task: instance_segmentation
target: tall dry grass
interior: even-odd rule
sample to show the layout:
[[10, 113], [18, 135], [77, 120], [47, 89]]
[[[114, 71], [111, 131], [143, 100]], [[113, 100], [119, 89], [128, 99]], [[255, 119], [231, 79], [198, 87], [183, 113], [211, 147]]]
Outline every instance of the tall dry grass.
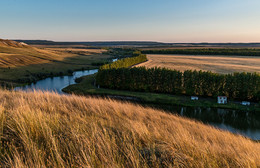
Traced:
[[196, 122], [149, 108], [144, 108], [136, 105], [109, 100], [61, 95], [50, 93], [32, 92], [28, 93], [18, 92], [0, 91], [0, 134], [1, 140], [0, 151], [0, 162], [3, 167], [120, 167], [213, 167], [260, 167], [260, 144], [230, 133], [218, 130], [200, 123]]

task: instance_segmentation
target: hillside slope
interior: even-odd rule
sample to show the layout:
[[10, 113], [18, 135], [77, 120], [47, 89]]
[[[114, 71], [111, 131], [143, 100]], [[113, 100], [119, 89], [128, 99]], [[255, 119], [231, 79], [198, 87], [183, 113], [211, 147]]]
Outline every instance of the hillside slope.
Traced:
[[8, 40], [0, 39], [0, 46], [7, 47], [16, 47], [23, 48], [27, 48], [30, 47], [26, 44], [22, 42], [18, 42], [10, 40]]
[[0, 87], [7, 87], [9, 88], [34, 82], [45, 78], [50, 77], [65, 75], [70, 75], [73, 71], [85, 69], [97, 69], [98, 67], [97, 62], [104, 62], [108, 60], [111, 56], [102, 53], [107, 50], [99, 49], [86, 49], [72, 48], [68, 46], [64, 46], [63, 48], [56, 47], [52, 48], [54, 46], [48, 46], [51, 48], [40, 48], [33, 46], [28, 45], [24, 43], [8, 40], [0, 40]]
[[122, 103], [117, 101], [82, 97], [61, 95], [50, 93], [33, 92], [29, 93], [19, 92], [0, 91], [0, 135], [2, 144], [0, 147], [0, 163], [8, 167], [245, 167], [260, 167], [260, 144], [239, 136], [223, 131], [218, 130], [206, 125], [156, 110], [142, 107], [128, 103]]
[[0, 68], [13, 67], [24, 66], [34, 64], [49, 63], [47, 62], [58, 60], [62, 60], [62, 57], [55, 53], [47, 50], [35, 48], [28, 45], [24, 43], [8, 40], [4, 40], [0, 39]]

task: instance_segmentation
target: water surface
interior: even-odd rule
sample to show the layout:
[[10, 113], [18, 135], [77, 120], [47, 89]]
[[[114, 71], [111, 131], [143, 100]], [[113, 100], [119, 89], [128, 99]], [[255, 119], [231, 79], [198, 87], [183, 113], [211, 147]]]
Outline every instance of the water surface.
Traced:
[[48, 78], [38, 81], [35, 83], [21, 87], [16, 87], [15, 90], [34, 90], [49, 91], [53, 91], [62, 94], [62, 89], [68, 86], [76, 83], [75, 80], [77, 78], [88, 75], [91, 75], [98, 72], [98, 69], [93, 69], [95, 70], [88, 70], [78, 71], [74, 72], [72, 76], [66, 76], [52, 77]]

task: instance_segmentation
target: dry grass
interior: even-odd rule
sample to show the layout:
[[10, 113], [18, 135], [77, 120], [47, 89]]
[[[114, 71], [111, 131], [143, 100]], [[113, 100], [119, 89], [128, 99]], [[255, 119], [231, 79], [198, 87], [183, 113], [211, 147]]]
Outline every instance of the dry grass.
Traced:
[[54, 53], [54, 52], [42, 49], [35, 48], [31, 47], [24, 48], [8, 46], [0, 46], [0, 68], [12, 67], [27, 66], [25, 65], [39, 64], [48, 63], [54, 61], [60, 61], [69, 56], [68, 54], [66, 55], [58, 53]]
[[19, 92], [0, 91], [0, 135], [1, 139], [0, 154], [0, 162], [3, 167], [120, 167], [221, 167], [260, 167], [260, 144], [239, 136], [223, 131], [218, 130], [206, 125], [156, 110], [142, 107], [128, 103], [122, 103], [117, 101], [73, 96], [61, 96], [57, 94], [36, 92], [27, 93]]
[[63, 59], [60, 55], [53, 52], [41, 49], [35, 48], [23, 43], [21, 43], [14, 41], [8, 40], [4, 40], [0, 39], [0, 68], [14, 67], [30, 65], [34, 64], [38, 64], [47, 63], [56, 60], [61, 60]]
[[38, 64], [42, 64], [56, 62], [62, 62], [67, 59], [70, 59], [74, 57], [84, 56], [88, 56], [100, 54], [106, 50], [98, 49], [85, 49], [63, 48], [42, 48], [32, 47], [28, 45], [22, 45], [22, 43], [14, 42], [16, 41], [6, 40], [1, 40], [0, 38], [0, 68], [15, 67], [17, 67]]
[[197, 70], [210, 71], [218, 73], [222, 73], [245, 72], [256, 72], [260, 73], [260, 57], [252, 57], [246, 56], [248, 57], [238, 56], [203, 56], [181, 55], [148, 55], [148, 61], [137, 66], [145, 66], [150, 68], [155, 66], [160, 67], [164, 67], [172, 69], [181, 70], [179, 71], [192, 70]]

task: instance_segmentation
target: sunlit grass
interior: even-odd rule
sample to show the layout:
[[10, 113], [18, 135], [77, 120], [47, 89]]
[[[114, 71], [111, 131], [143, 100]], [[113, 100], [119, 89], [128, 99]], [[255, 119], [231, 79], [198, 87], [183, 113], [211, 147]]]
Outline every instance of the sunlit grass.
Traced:
[[235, 135], [228, 132], [218, 130], [209, 126], [160, 111], [131, 104], [107, 99], [85, 98], [86, 97], [60, 95], [52, 93], [32, 92], [27, 93], [19, 92], [0, 91], [0, 135], [1, 139], [0, 152], [0, 162], [2, 166], [11, 167], [260, 167], [260, 144], [247, 139], [241, 136]]
[[197, 70], [210, 71], [212, 72], [224, 74], [238, 72], [249, 72], [253, 73], [256, 72], [260, 73], [260, 60], [259, 56], [229, 56], [207, 55], [177, 55], [157, 54], [149, 54], [148, 56], [147, 54], [148, 61], [144, 63], [137, 65], [138, 66], [145, 66], [149, 68], [156, 67], [166, 68], [180, 70], [180, 71], [191, 70]]

